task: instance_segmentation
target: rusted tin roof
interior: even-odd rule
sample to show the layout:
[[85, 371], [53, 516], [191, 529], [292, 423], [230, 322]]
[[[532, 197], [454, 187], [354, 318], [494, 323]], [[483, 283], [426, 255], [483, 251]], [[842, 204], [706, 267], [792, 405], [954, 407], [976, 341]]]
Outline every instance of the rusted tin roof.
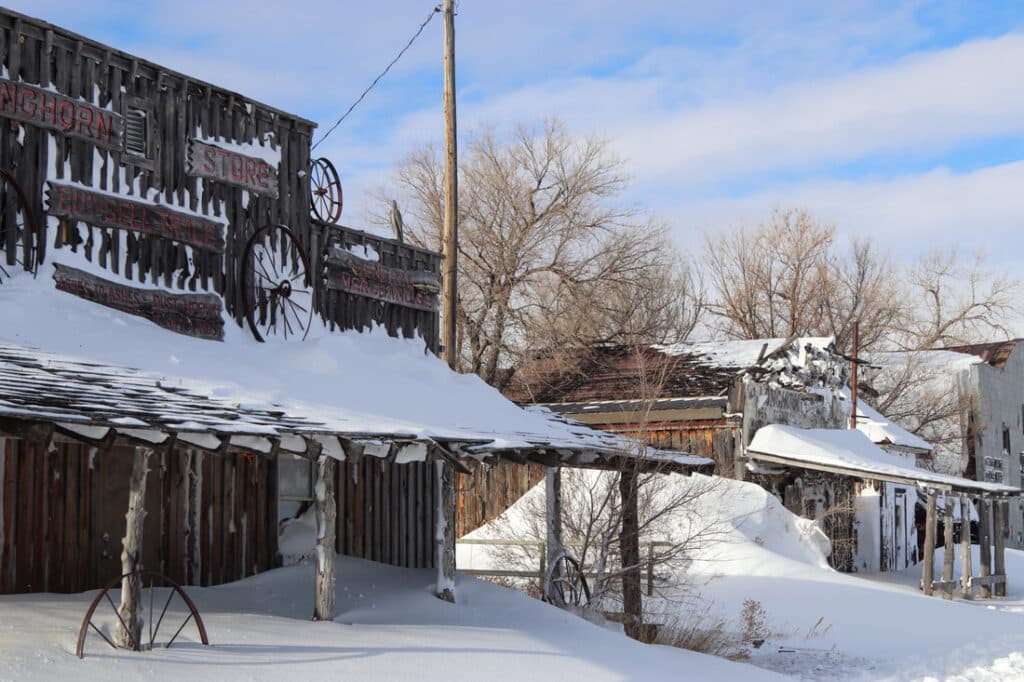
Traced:
[[943, 350], [975, 355], [979, 357], [991, 366], [1001, 368], [1005, 365], [1006, 361], [1018, 342], [1024, 341], [1024, 339], [1018, 338], [1005, 341], [948, 347]]

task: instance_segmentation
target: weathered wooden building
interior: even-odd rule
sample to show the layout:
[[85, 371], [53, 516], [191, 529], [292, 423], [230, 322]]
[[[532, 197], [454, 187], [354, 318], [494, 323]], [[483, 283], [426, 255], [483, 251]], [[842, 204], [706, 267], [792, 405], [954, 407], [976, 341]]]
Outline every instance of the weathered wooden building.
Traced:
[[[828, 446], [812, 447], [818, 459], [752, 450], [757, 434], [779, 427], [795, 427], [794, 449], [805, 432], [850, 430], [851, 399], [847, 387], [850, 360], [832, 350], [830, 339], [809, 338], [697, 343], [650, 347], [598, 347], [569, 360], [564, 356], [541, 357], [518, 373], [509, 395], [517, 401], [540, 404], [592, 426], [643, 439], [656, 446], [681, 450], [714, 459], [716, 474], [754, 481], [775, 494], [794, 513], [820, 521], [832, 544], [831, 563], [839, 570], [900, 570], [920, 560], [915, 526], [917, 489], [977, 497], [1002, 497], [1009, 493], [1004, 487], [989, 488], [961, 478], [938, 485], [925, 483], [928, 472], [917, 470], [915, 458], [928, 459], [928, 444], [890, 423], [865, 405], [858, 412], [861, 444], [892, 469], [869, 462], [849, 468], [828, 460]], [[903, 457], [897, 461], [878, 448], [882, 447]], [[952, 515], [946, 524], [952, 529]]]
[[438, 349], [439, 254], [337, 225], [342, 195], [333, 164], [310, 156], [314, 123], [219, 87], [159, 66], [41, 21], [0, 9], [0, 593], [95, 588], [123, 571], [122, 542], [135, 532], [125, 518], [131, 494], [146, 500], [140, 554], [132, 560], [182, 583], [207, 585], [233, 580], [278, 565], [278, 522], [311, 504], [322, 510], [323, 538], [340, 552], [408, 567], [437, 567], [443, 579], [453, 571], [453, 474], [468, 460], [509, 457], [549, 464], [575, 457], [594, 461], [622, 456], [623, 440], [522, 410], [467, 377], [457, 380], [430, 352]]

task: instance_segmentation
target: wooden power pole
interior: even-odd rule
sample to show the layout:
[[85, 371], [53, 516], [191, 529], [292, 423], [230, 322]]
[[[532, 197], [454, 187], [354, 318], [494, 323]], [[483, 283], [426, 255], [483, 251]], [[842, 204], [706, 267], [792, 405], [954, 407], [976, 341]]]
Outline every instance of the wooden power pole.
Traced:
[[856, 429], [857, 425], [858, 379], [859, 349], [859, 320], [853, 322], [852, 355], [853, 359], [851, 371], [851, 405], [850, 428]]
[[444, 91], [443, 102], [445, 121], [445, 178], [443, 247], [444, 255], [442, 316], [444, 325], [442, 334], [445, 357], [450, 367], [455, 370], [458, 350], [456, 331], [457, 303], [457, 257], [458, 252], [457, 185], [457, 158], [455, 80], [454, 29], [454, 0], [443, 0], [444, 26]]

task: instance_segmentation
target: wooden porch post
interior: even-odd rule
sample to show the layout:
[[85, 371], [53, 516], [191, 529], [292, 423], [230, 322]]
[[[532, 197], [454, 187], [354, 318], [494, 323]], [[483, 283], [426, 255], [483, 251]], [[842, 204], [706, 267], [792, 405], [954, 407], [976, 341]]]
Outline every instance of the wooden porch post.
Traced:
[[972, 572], [970, 519], [971, 500], [967, 495], [962, 495], [960, 499], [961, 514], [961, 596], [969, 599], [972, 595], [972, 586], [971, 582]]
[[316, 563], [314, 621], [332, 621], [335, 616], [335, 590], [336, 520], [337, 508], [335, 499], [336, 461], [332, 456], [320, 455], [316, 462], [316, 479], [314, 488], [317, 526]]
[[944, 546], [942, 580], [943, 584], [942, 595], [944, 599], [952, 599], [953, 591], [950, 584], [953, 580], [955, 554], [954, 541], [954, 501], [950, 492], [945, 495], [944, 524]]
[[434, 498], [435, 502], [435, 560], [437, 571], [436, 597], [449, 602], [455, 603], [455, 575], [454, 478], [454, 470], [451, 464], [437, 459], [435, 463], [436, 487]]
[[[141, 562], [144, 520], [147, 513], [145, 509], [145, 493], [149, 459], [154, 450], [147, 448], [136, 448], [130, 480], [128, 509], [126, 515], [126, 532], [122, 542], [123, 548], [121, 556], [122, 566], [122, 574], [130, 574], [143, 568]], [[142, 581], [140, 576], [134, 575], [122, 579], [122, 590], [119, 611], [120, 618], [115, 635], [115, 640], [119, 647], [140, 650], [142, 619], [141, 589]]]
[[994, 538], [994, 575], [1003, 577], [1004, 582], [995, 584], [994, 595], [1001, 597], [1006, 596], [1005, 544], [1005, 524], [1006, 520], [1004, 510], [1004, 502], [996, 499], [993, 503], [994, 526], [993, 530]]
[[620, 472], [620, 495], [622, 506], [622, 514], [620, 534], [620, 553], [622, 568], [622, 589], [625, 633], [635, 639], [640, 639], [642, 632], [642, 600], [639, 537], [638, 488], [637, 472], [633, 463], [627, 461]]
[[929, 596], [933, 594], [934, 562], [937, 517], [936, 508], [936, 493], [932, 491], [926, 491], [927, 505], [923, 562], [922, 575], [922, 590], [924, 594]]
[[554, 588], [554, 584], [560, 580], [562, 576], [560, 564], [562, 553], [562, 533], [561, 466], [555, 466], [547, 468], [546, 477], [546, 543], [545, 552], [546, 560], [545, 573], [542, 579], [542, 592], [547, 601], [558, 606], [564, 606], [564, 590]]
[[[978, 504], [979, 524], [979, 578], [987, 578], [991, 576], [991, 531], [990, 504], [987, 498], [981, 497]], [[983, 598], [990, 598], [992, 594], [991, 585], [986, 582], [982, 582], [979, 589], [979, 596]]]

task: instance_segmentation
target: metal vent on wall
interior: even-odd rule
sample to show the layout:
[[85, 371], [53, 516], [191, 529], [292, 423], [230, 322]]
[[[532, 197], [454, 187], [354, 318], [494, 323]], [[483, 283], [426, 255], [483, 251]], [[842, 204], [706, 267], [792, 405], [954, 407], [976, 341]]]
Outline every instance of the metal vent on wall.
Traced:
[[141, 156], [146, 156], [148, 151], [147, 140], [148, 136], [147, 129], [147, 112], [136, 108], [130, 107], [126, 110], [125, 121], [125, 148], [127, 152]]

